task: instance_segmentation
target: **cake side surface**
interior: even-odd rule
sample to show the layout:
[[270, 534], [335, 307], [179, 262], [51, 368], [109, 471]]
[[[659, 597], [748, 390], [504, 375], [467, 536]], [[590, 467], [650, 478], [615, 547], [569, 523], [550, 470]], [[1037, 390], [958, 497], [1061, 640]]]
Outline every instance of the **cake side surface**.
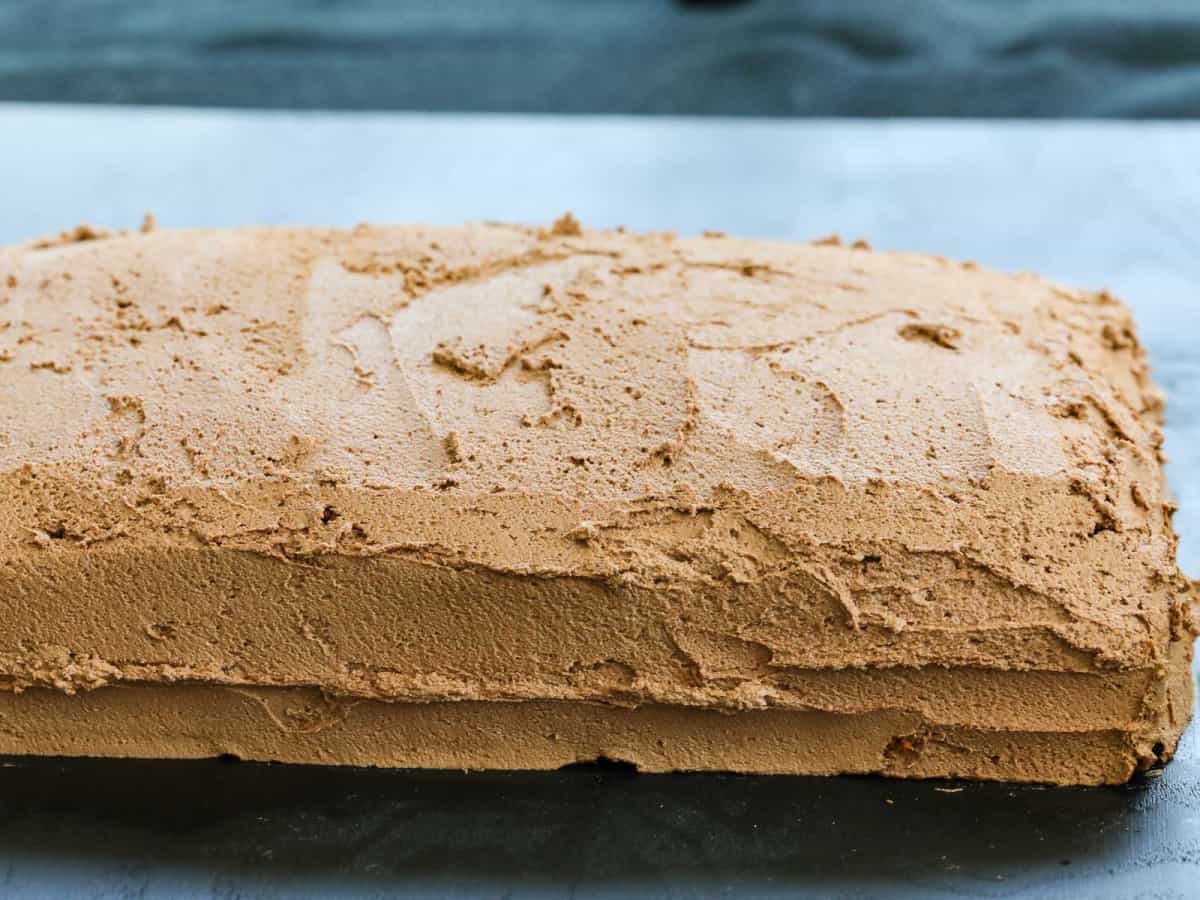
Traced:
[[601, 759], [630, 763], [647, 772], [724, 771], [817, 775], [878, 773], [894, 777], [948, 777], [1075, 784], [1114, 784], [1128, 780], [1133, 769], [1125, 733], [1118, 729], [1081, 732], [983, 730], [970, 727], [931, 727], [918, 716], [896, 710], [849, 716], [818, 711], [755, 710], [729, 715], [715, 710], [650, 704], [628, 709], [601, 704], [541, 700], [519, 703], [466, 701], [415, 703], [333, 698], [313, 688], [225, 688], [208, 685], [122, 685], [73, 697], [41, 689], [0, 696], [0, 717], [16, 726], [0, 730], [0, 753], [43, 753], [80, 756], [204, 758], [225, 754], [248, 760], [440, 769], [549, 769]]
[[[1078, 676], [1104, 703], [1073, 701], [1079, 732], [1120, 732], [1126, 756], [1143, 764], [1169, 754], [1191, 708], [1166, 686], [1190, 665], [1191, 629], [1161, 468], [1161, 396], [1151, 382], [1127, 310], [1113, 299], [937, 259], [836, 247], [496, 226], [160, 232], [0, 251], [0, 500], [11, 513], [0, 525], [0, 674], [14, 690], [201, 681], [241, 687], [319, 687], [339, 695], [380, 699], [564, 701], [849, 711], [898, 707], [942, 726], [1037, 730], [1061, 713], [1037, 678]], [[936, 716], [914, 698], [955, 694], [936, 673], [950, 670], [984, 696], [1030, 692], [1031, 702], [942, 704]]]

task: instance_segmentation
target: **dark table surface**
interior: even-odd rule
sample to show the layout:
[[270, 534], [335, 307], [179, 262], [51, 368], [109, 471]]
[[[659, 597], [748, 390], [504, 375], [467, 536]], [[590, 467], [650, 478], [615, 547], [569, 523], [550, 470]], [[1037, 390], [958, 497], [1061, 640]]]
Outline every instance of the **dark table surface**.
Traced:
[[[1196, 210], [1200, 208], [1200, 125], [774, 122], [399, 116], [305, 116], [0, 106], [0, 146], [0, 171], [11, 173], [0, 208], [0, 241], [18, 241], [85, 220], [113, 226], [135, 225], [149, 207], [166, 226], [503, 218], [546, 223], [570, 206], [587, 224], [696, 232], [708, 226], [753, 236], [807, 238], [837, 230], [884, 247], [944, 252], [1008, 270], [1035, 270], [1091, 288], [1108, 287], [1132, 303], [1158, 379], [1167, 388], [1169, 476], [1182, 507], [1176, 518], [1185, 570], [1200, 569], [1200, 303]], [[1172, 898], [1200, 895], [1200, 742], [1195, 727], [1163, 776], [1118, 789], [1060, 789], [984, 784], [690, 775], [654, 776], [595, 769], [539, 774], [413, 773], [194, 762], [10, 760], [0, 768], [0, 898], [476, 896], [676, 896], [749, 895]]]
[[587, 767], [548, 773], [483, 773], [358, 770], [204, 761], [7, 760], [0, 772], [0, 894], [6, 897], [383, 897], [401, 893], [425, 896], [782, 896], [805, 892], [838, 897], [922, 896], [1177, 898], [1200, 893], [1200, 756], [1193, 736], [1179, 759], [1158, 776], [1122, 788], [1072, 789], [961, 782], [910, 782], [872, 778], [786, 778], [704, 774], [646, 775], [615, 767]]

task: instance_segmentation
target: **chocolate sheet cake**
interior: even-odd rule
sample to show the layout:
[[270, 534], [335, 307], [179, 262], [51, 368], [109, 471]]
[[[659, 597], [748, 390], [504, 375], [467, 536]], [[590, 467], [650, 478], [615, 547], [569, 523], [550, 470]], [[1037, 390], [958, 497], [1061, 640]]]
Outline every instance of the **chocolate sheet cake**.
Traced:
[[645, 769], [954, 776], [1077, 784], [1120, 782], [1170, 756], [1191, 711], [1189, 584], [1178, 571], [1160, 448], [1162, 406], [1126, 308], [1113, 298], [938, 258], [851, 247], [585, 231], [567, 216], [548, 229], [500, 225], [106, 233], [86, 228], [0, 253], [0, 753], [238, 758], [383, 766], [549, 768], [605, 756]]

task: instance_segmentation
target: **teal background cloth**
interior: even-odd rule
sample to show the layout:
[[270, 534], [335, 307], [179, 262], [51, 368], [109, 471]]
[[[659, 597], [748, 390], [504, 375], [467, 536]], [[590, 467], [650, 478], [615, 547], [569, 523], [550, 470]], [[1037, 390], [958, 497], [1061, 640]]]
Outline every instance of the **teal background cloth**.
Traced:
[[441, 0], [437, 2], [222, 0], [3, 0], [0, 4], [0, 100], [286, 108], [788, 116], [1113, 117], [1194, 117], [1200, 114], [1200, 3], [1190, 0], [747, 0], [732, 2], [672, 2], [668, 0]]

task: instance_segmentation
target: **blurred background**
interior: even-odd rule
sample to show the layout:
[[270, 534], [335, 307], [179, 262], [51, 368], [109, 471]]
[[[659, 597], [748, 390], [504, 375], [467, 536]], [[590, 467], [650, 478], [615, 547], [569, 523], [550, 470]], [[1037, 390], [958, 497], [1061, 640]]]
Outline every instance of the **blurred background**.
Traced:
[[432, 2], [377, 0], [204, 0], [0, 0], [0, 100], [315, 109], [720, 115], [733, 116], [1184, 117], [1200, 115], [1200, 4], [1192, 0], [670, 0], [439, 0]]

